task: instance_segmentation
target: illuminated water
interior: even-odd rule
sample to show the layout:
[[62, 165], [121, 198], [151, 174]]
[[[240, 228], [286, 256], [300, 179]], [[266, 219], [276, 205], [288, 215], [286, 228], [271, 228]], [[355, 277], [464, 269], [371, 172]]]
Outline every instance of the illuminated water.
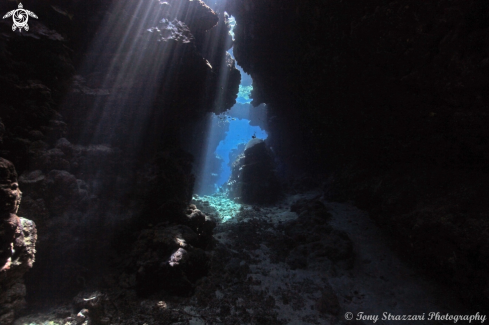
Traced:
[[[223, 160], [219, 177], [215, 185], [216, 189], [226, 183], [231, 174], [229, 155], [232, 150], [237, 148], [239, 144], [243, 143], [246, 144], [254, 136], [258, 138], [265, 139], [268, 137], [267, 133], [258, 126], [251, 126], [249, 119], [243, 119], [233, 118], [232, 115], [227, 117], [229, 124], [229, 130], [226, 134], [226, 137], [220, 142], [214, 154], [224, 159]], [[236, 68], [241, 72], [241, 83], [240, 83], [238, 96], [236, 100], [237, 104], [248, 104], [252, 102], [251, 92], [253, 89], [253, 81], [250, 75], [246, 74], [236, 61]], [[233, 28], [234, 28], [234, 18], [230, 16], [230, 21]], [[229, 52], [233, 58], [235, 58], [232, 47]], [[230, 33], [234, 36], [232, 29]], [[234, 107], [230, 110], [232, 111]]]
[[230, 120], [230, 128], [226, 135], [226, 138], [220, 142], [216, 150], [216, 154], [223, 158], [222, 169], [217, 185], [220, 186], [228, 180], [231, 174], [231, 170], [229, 166], [229, 154], [231, 150], [237, 148], [240, 143], [246, 144], [252, 137], [254, 135], [258, 138], [265, 139], [268, 137], [267, 133], [257, 126], [252, 126], [249, 124], [249, 120], [243, 119]]

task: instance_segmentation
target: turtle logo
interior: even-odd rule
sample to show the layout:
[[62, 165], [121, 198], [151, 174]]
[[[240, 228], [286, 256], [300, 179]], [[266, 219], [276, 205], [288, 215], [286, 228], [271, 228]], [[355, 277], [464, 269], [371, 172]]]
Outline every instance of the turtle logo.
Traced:
[[20, 2], [17, 9], [9, 12], [3, 16], [3, 19], [7, 18], [11, 16], [13, 17], [13, 21], [12, 30], [14, 31], [18, 28], [21, 32], [23, 27], [27, 32], [29, 29], [29, 27], [27, 23], [28, 21], [29, 16], [30, 16], [37, 19], [39, 17], [31, 11], [23, 9], [23, 6]]

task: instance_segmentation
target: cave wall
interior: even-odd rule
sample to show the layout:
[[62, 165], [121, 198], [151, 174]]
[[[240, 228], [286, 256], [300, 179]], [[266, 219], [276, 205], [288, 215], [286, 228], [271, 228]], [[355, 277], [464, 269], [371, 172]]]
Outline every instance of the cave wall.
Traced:
[[[219, 113], [233, 106], [237, 95], [240, 75], [223, 46], [210, 54], [204, 50], [205, 39], [212, 44], [228, 30], [225, 25], [216, 32], [208, 33], [219, 21], [219, 16], [201, 1], [108, 1], [63, 1], [23, 2], [24, 6], [38, 15], [39, 20], [31, 19], [29, 32], [12, 33], [12, 20], [0, 20], [0, 81], [4, 89], [0, 106], [0, 156], [9, 159], [16, 165], [24, 195], [19, 215], [33, 220], [37, 226], [39, 236], [37, 262], [26, 278], [28, 298], [40, 304], [48, 304], [51, 297], [71, 297], [91, 284], [105, 286], [121, 283], [131, 291], [163, 271], [157, 268], [137, 277], [139, 258], [128, 257], [122, 269], [110, 269], [119, 256], [128, 256], [139, 239], [164, 234], [170, 225], [184, 227], [188, 241], [201, 250], [186, 249], [190, 255], [205, 263], [204, 251], [214, 223], [195, 209], [188, 209], [195, 182], [192, 165], [201, 152], [188, 152], [182, 149], [191, 141], [197, 142], [207, 126], [201, 121], [211, 112]], [[155, 265], [165, 264], [175, 247], [164, 241], [146, 248], [158, 252], [150, 256]], [[131, 57], [132, 50], [144, 64], [135, 72], [123, 62]], [[187, 275], [194, 280], [204, 273], [191, 269]], [[2, 12], [12, 10], [13, 3], [1, 3]], [[154, 15], [149, 19], [139, 12], [137, 6]], [[176, 284], [179, 276], [185, 276], [185, 271], [174, 270]], [[121, 276], [109, 281], [105, 275], [112, 272]], [[135, 47], [122, 43], [125, 35]], [[139, 28], [127, 28], [130, 21]], [[156, 289], [164, 290], [167, 282]], [[222, 80], [224, 70], [228, 78]], [[115, 27], [107, 32], [106, 26]]]
[[36, 231], [36, 226], [34, 222], [16, 215], [21, 201], [22, 193], [19, 188], [16, 170], [12, 163], [0, 157], [0, 290], [0, 324], [8, 324], [12, 323], [15, 317], [15, 313], [21, 310], [25, 305], [25, 301], [26, 289], [23, 278], [25, 274], [33, 266], [36, 251], [35, 246], [37, 238]]
[[486, 0], [456, 1], [443, 0], [424, 2], [406, 0], [346, 1], [332, 0], [322, 1], [228, 0], [225, 8], [236, 20], [234, 53], [238, 63], [253, 79], [253, 105], [267, 103], [269, 115], [270, 144], [288, 167], [289, 175], [306, 171], [318, 178], [330, 176], [324, 190], [337, 199], [354, 200], [360, 207], [368, 209], [410, 259], [422, 265], [438, 278], [460, 285], [457, 291], [468, 301], [484, 301], [489, 297], [488, 232], [489, 208], [486, 201], [489, 162], [488, 93], [486, 89], [489, 82], [489, 6]]

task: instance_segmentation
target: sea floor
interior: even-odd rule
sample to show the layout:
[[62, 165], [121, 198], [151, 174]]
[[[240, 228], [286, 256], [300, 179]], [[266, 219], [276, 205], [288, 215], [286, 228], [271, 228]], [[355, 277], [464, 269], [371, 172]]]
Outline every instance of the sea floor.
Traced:
[[[461, 313], [458, 301], [450, 294], [450, 290], [425, 279], [419, 271], [408, 265], [366, 213], [347, 203], [328, 202], [322, 198], [320, 192], [310, 192], [289, 196], [272, 207], [261, 207], [235, 203], [221, 196], [203, 197], [194, 196], [194, 204], [207, 214], [212, 214], [219, 222], [214, 232], [216, 244], [211, 256], [209, 274], [198, 282], [192, 297], [160, 296], [142, 300], [133, 295], [115, 290], [103, 293], [103, 299], [110, 300], [114, 307], [110, 316], [101, 320], [105, 324], [278, 324], [446, 324], [430, 318], [430, 313], [453, 314]], [[47, 312], [26, 316], [17, 320], [15, 325], [91, 324], [72, 312], [71, 305], [59, 306]], [[317, 225], [300, 221], [307, 220], [307, 212], [327, 210], [327, 216], [322, 219], [316, 215]], [[421, 319], [414, 321], [387, 320], [389, 315], [393, 317], [416, 315]], [[302, 202], [298, 209], [296, 202]]]

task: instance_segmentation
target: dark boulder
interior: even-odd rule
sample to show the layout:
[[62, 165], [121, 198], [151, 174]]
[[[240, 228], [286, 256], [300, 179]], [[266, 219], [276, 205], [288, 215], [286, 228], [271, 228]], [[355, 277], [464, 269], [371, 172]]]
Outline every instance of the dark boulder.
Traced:
[[[151, 229], [147, 229], [142, 231], [131, 252], [129, 262], [125, 272], [121, 276], [121, 281], [127, 278], [135, 279], [128, 286], [134, 288], [140, 296], [147, 296], [160, 291], [178, 295], [186, 295], [190, 293], [196, 281], [207, 273], [208, 258], [203, 245], [210, 240], [201, 240], [203, 236], [212, 238], [212, 231], [199, 234], [189, 227], [183, 225], [169, 226], [161, 224]], [[201, 214], [204, 218], [200, 221], [206, 222], [205, 215]]]
[[248, 204], [269, 204], [275, 202], [279, 197], [281, 193], [281, 187], [274, 168], [274, 161], [272, 153], [263, 140], [259, 139], [251, 139], [245, 147], [244, 153], [238, 157], [232, 166], [232, 174], [227, 184], [229, 189], [229, 197]]

